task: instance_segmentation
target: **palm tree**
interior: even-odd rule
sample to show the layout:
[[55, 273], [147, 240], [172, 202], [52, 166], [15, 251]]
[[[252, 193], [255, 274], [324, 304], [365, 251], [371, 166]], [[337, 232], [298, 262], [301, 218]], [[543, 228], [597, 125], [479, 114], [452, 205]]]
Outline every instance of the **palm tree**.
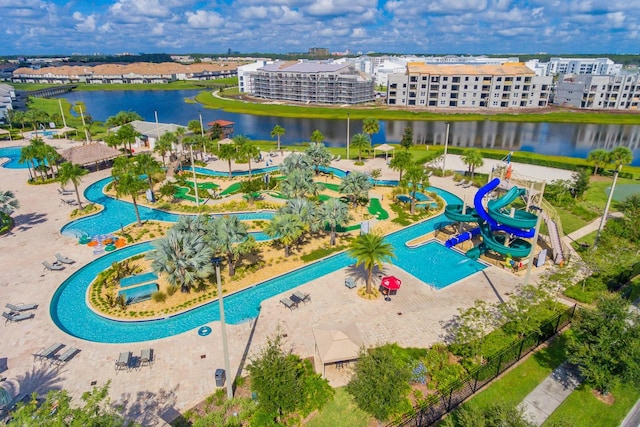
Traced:
[[144, 178], [141, 178], [132, 159], [125, 157], [119, 157], [114, 160], [114, 164], [112, 170], [112, 175], [117, 197], [120, 197], [124, 195], [131, 195], [137, 220], [137, 226], [142, 226], [137, 203], [138, 194], [148, 186]]
[[[19, 163], [22, 164], [27, 163], [30, 177], [35, 180], [36, 176], [36, 151], [32, 140], [32, 144], [22, 147], [20, 154]], [[31, 173], [33, 168], [33, 174]]]
[[240, 135], [233, 138], [234, 142], [237, 147], [238, 156], [241, 161], [247, 161], [249, 170], [249, 178], [252, 174], [251, 160], [259, 155], [259, 151], [250, 139], [242, 135]]
[[292, 171], [296, 169], [305, 170], [310, 168], [312, 164], [312, 160], [306, 154], [302, 153], [292, 153], [284, 159], [280, 166], [280, 172], [284, 175], [289, 175]]
[[130, 123], [137, 120], [144, 120], [138, 113], [131, 111], [120, 111], [114, 116], [110, 116], [105, 122], [105, 127], [107, 127], [107, 131], [114, 127], [121, 126], [125, 124]]
[[279, 209], [279, 213], [284, 214], [289, 214], [297, 216], [301, 219], [307, 229], [314, 233], [318, 231], [322, 228], [323, 222], [316, 205], [308, 199], [302, 198], [295, 198], [287, 201], [287, 204]]
[[371, 146], [372, 144], [372, 135], [378, 133], [380, 128], [379, 122], [377, 119], [371, 118], [365, 118], [363, 121], [363, 132], [369, 135], [369, 142]]
[[158, 153], [162, 158], [163, 166], [167, 165], [165, 162], [165, 157], [167, 153], [173, 151], [173, 144], [177, 143], [177, 138], [174, 132], [166, 132], [159, 137], [155, 143], [154, 147], [154, 151]]
[[210, 276], [214, 271], [211, 262], [213, 252], [206, 242], [203, 234], [192, 232], [183, 232], [170, 229], [166, 236], [157, 240], [153, 244], [155, 249], [146, 256], [152, 260], [152, 269], [158, 274], [167, 274], [167, 280], [171, 286], [176, 287], [180, 286], [182, 292], [188, 292], [200, 281]]
[[371, 285], [374, 266], [383, 269], [383, 263], [388, 262], [395, 257], [394, 253], [393, 246], [384, 240], [383, 236], [370, 233], [360, 235], [351, 242], [348, 252], [350, 256], [356, 259], [356, 266], [363, 265], [367, 272], [366, 287], [366, 294], [373, 294]]
[[316, 142], [312, 142], [305, 152], [305, 153], [311, 161], [315, 171], [315, 174], [318, 175], [320, 166], [329, 166], [331, 159], [331, 155], [326, 148], [324, 144]]
[[362, 149], [368, 149], [371, 145], [370, 141], [364, 133], [360, 133], [353, 136], [350, 142], [350, 146], [353, 148], [358, 149], [359, 153], [358, 162], [362, 162]]
[[293, 198], [304, 198], [308, 194], [317, 195], [322, 184], [313, 182], [313, 173], [310, 169], [303, 170], [299, 169], [295, 169], [287, 175], [285, 180], [280, 181], [280, 190], [286, 197]]
[[347, 205], [338, 199], [332, 198], [322, 204], [320, 208], [320, 218], [330, 226], [330, 245], [333, 246], [336, 244], [336, 228], [346, 224], [352, 219]]
[[409, 191], [411, 201], [410, 206], [410, 213], [414, 215], [416, 200], [417, 202], [416, 194], [420, 189], [424, 189], [429, 186], [429, 178], [423, 167], [420, 165], [415, 165], [408, 169], [403, 180], [399, 185]]
[[614, 168], [619, 171], [623, 165], [629, 165], [633, 160], [633, 152], [629, 148], [625, 147], [615, 147], [609, 154], [609, 160], [608, 158], [609, 163], [613, 164]]
[[412, 155], [407, 151], [401, 151], [396, 153], [390, 161], [389, 165], [391, 169], [399, 172], [399, 181], [403, 180], [402, 179], [403, 172], [407, 170], [413, 163]]
[[[12, 214], [15, 210], [19, 208], [19, 201], [15, 198], [15, 194], [11, 191], [0, 191], [0, 211], [8, 216]], [[4, 225], [3, 223], [4, 217], [0, 214], [0, 229]]]
[[603, 149], [596, 149], [588, 153], [587, 161], [594, 164], [594, 170], [593, 175], [597, 175], [599, 169], [603, 167], [609, 163], [609, 152]]
[[58, 180], [63, 187], [70, 182], [73, 184], [79, 208], [81, 209], [83, 208], [81, 199], [79, 193], [78, 186], [80, 185], [82, 177], [88, 174], [88, 171], [81, 166], [77, 164], [73, 164], [72, 162], [64, 162], [60, 167], [58, 174]]
[[277, 150], [280, 151], [281, 144], [281, 138], [285, 133], [285, 128], [282, 127], [276, 124], [271, 132], [271, 136], [272, 138], [277, 136]]
[[318, 144], [322, 143], [324, 139], [324, 135], [318, 130], [314, 130], [310, 138], [311, 142]]
[[218, 153], [218, 157], [223, 160], [228, 160], [229, 178], [232, 178], [232, 160], [236, 159], [238, 154], [236, 148], [235, 144], [223, 144], [220, 148]]
[[468, 171], [471, 175], [472, 180], [473, 179], [475, 172], [476, 167], [481, 167], [484, 163], [483, 158], [479, 150], [474, 148], [470, 148], [465, 151], [462, 157], [462, 162], [468, 166]]
[[239, 249], [241, 246], [249, 237], [248, 228], [246, 224], [239, 220], [238, 216], [234, 215], [226, 215], [216, 217], [210, 222], [209, 227], [208, 239], [213, 247], [214, 251], [218, 251], [223, 253], [227, 260], [230, 276], [235, 276], [235, 268], [238, 258], [241, 253]]
[[175, 132], [179, 145], [180, 143], [182, 153], [184, 153], [184, 147], [183, 140], [186, 133], [186, 128], [182, 127], [178, 127]]
[[158, 173], [162, 172], [162, 168], [159, 163], [151, 154], [147, 153], [143, 153], [135, 156], [136, 165], [139, 173], [146, 176], [150, 190], [153, 192], [154, 188], [153, 176]]
[[355, 171], [344, 177], [339, 187], [339, 192], [346, 195], [350, 199], [354, 206], [357, 206], [358, 200], [364, 198], [368, 198], [368, 192], [372, 186], [368, 176], [360, 172]]
[[290, 214], [276, 214], [266, 226], [264, 232], [269, 236], [278, 240], [284, 247], [285, 253], [285, 257], [288, 257], [290, 253], [290, 247], [304, 232], [305, 226], [300, 217]]

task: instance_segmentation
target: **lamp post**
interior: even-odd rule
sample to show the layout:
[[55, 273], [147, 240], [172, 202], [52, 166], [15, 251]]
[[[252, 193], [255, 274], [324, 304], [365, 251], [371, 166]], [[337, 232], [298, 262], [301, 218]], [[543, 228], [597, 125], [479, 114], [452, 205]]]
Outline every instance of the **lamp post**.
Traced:
[[620, 171], [622, 167], [621, 163], [614, 171], [614, 176], [612, 185], [611, 189], [605, 208], [604, 213], [599, 226], [596, 236], [594, 240], [593, 249], [594, 250], [596, 249], [599, 242], [600, 236], [603, 229], [606, 223], [609, 210], [612, 199], [614, 193], [617, 180]]
[[225, 371], [227, 376], [227, 396], [229, 400], [233, 398], [233, 387], [230, 372], [230, 366], [228, 346], [226, 330], [225, 316], [221, 280], [220, 266], [221, 258], [217, 257], [212, 259], [216, 271], [217, 289], [220, 315], [221, 329], [224, 359]]
[[443, 157], [442, 168], [442, 175], [445, 176], [445, 169], [447, 152], [448, 148], [448, 144], [450, 127], [450, 122], [445, 122], [446, 126], [445, 143], [444, 153]]
[[206, 143], [204, 140], [204, 130], [202, 118], [202, 114], [200, 112], [199, 114], [199, 118], [201, 130], [201, 135], [203, 142], [203, 147], [204, 155], [207, 156], [206, 147]]
[[191, 164], [193, 176], [194, 186], [195, 191], [196, 207], [199, 207], [199, 199], [197, 183], [196, 178], [196, 174], [194, 162], [193, 151], [193, 144], [189, 144], [190, 150]]
[[350, 157], [349, 158], [350, 135], [350, 113], [347, 113], [347, 140], [346, 138], [347, 144], [347, 153], [346, 158], [349, 159]]

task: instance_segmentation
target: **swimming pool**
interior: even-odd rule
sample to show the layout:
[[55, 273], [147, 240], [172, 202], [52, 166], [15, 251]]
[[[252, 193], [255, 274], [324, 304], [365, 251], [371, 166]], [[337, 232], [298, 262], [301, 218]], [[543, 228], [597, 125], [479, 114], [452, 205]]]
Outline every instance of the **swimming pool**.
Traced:
[[[0, 150], [0, 158], [8, 158], [9, 160], [2, 164], [2, 167], [10, 169], [27, 169], [28, 165], [26, 162], [21, 164], [19, 161], [21, 155], [21, 151], [23, 147], [2, 147]], [[36, 160], [36, 166], [38, 163]]]
[[[88, 308], [86, 301], [88, 286], [99, 273], [109, 267], [114, 262], [152, 249], [152, 244], [148, 242], [129, 246], [107, 254], [79, 269], [56, 290], [50, 306], [51, 317], [56, 325], [68, 334], [90, 341], [110, 343], [129, 343], [164, 338], [196, 329], [209, 322], [219, 320], [219, 308], [217, 300], [183, 314], [158, 320], [134, 322], [122, 322], [101, 317]], [[388, 235], [386, 240], [395, 247], [396, 258], [394, 264], [438, 290], [487, 267], [485, 265], [466, 258], [461, 254], [434, 242], [415, 248], [408, 248], [405, 243], [432, 231], [443, 219], [439, 216]], [[226, 321], [231, 324], [238, 324], [258, 316], [262, 301], [352, 264], [354, 260], [345, 253], [341, 253], [225, 297], [225, 309]], [[433, 189], [448, 203], [462, 203], [459, 198], [443, 190]]]
[[[62, 227], [61, 234], [65, 236], [79, 238], [84, 235], [93, 236], [113, 233], [136, 221], [136, 217], [133, 204], [105, 195], [103, 189], [113, 178], [107, 177], [88, 186], [84, 193], [85, 199], [101, 205], [105, 208], [97, 214], [81, 218], [68, 223]], [[171, 213], [139, 205], [138, 210], [142, 221], [150, 220], [172, 222], [177, 222], [181, 216], [189, 216]], [[275, 214], [271, 211], [261, 211], [257, 212], [233, 213], [242, 220], [270, 220]], [[257, 232], [251, 234], [259, 241], [271, 239], [263, 233]], [[221, 215], [227, 215], [232, 213], [212, 214], [212, 216]]]

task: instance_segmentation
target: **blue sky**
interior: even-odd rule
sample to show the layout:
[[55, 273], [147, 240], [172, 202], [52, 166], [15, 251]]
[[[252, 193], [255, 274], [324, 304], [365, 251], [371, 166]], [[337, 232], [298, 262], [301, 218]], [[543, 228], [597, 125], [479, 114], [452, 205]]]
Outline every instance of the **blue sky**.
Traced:
[[0, 55], [17, 55], [92, 53], [223, 53], [229, 49], [243, 53], [258, 52], [306, 52], [311, 47], [328, 47], [331, 51], [416, 53], [425, 54], [457, 53], [461, 54], [550, 53], [640, 53], [640, 1], [636, 0], [210, 0], [0, 0], [1, 32]]

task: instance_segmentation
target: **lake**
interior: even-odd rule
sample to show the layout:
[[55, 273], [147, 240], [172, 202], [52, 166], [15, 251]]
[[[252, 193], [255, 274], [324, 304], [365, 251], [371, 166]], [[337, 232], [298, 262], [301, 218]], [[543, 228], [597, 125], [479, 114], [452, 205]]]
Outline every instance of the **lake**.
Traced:
[[[198, 120], [201, 114], [204, 123], [219, 119], [235, 122], [235, 132], [256, 140], [272, 140], [270, 133], [275, 125], [281, 125], [287, 132], [280, 139], [286, 146], [308, 141], [314, 129], [320, 130], [325, 137], [325, 145], [337, 147], [346, 145], [347, 119], [339, 120], [292, 118], [260, 116], [227, 112], [222, 110], [208, 109], [192, 100], [200, 90], [146, 90], [142, 91], [74, 91], [61, 96], [73, 103], [80, 101], [85, 103], [87, 111], [96, 121], [103, 121], [121, 111], [135, 111], [148, 121], [155, 121], [156, 111], [160, 122], [185, 125], [191, 120]], [[608, 150], [618, 146], [628, 146], [634, 153], [633, 165], [640, 166], [640, 125], [623, 125], [497, 122], [486, 120], [467, 122], [451, 122], [449, 144], [458, 147], [492, 148], [585, 158], [591, 150], [600, 148]], [[418, 121], [380, 120], [380, 131], [373, 136], [373, 143], [399, 143], [405, 127], [412, 126], [415, 142], [421, 144], [444, 144], [446, 125], [443, 121]], [[350, 120], [349, 131], [351, 136], [362, 131], [362, 120]]]

